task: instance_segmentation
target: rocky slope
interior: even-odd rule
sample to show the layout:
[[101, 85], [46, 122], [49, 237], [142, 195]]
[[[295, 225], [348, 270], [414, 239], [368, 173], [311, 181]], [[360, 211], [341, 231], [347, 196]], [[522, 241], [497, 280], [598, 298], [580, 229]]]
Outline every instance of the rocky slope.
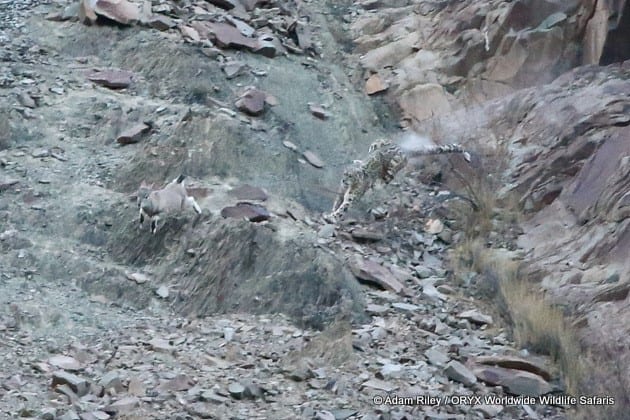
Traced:
[[[355, 75], [369, 93], [380, 92], [401, 111], [401, 123], [446, 142], [460, 141], [500, 157], [501, 165], [492, 167], [487, 158], [483, 170], [495, 177], [477, 180], [498, 189], [495, 199], [504, 204], [515, 200], [522, 224], [518, 245], [526, 253], [520, 254], [527, 277], [543, 291], [552, 304], [561, 308], [576, 328], [582, 351], [600, 359], [599, 374], [587, 373], [589, 386], [617, 394], [622, 406], [629, 403], [624, 394], [630, 372], [618, 366], [628, 366], [628, 271], [628, 146], [629, 107], [628, 62], [628, 3], [604, 1], [553, 2], [536, 0], [507, 2], [361, 2], [345, 19], [357, 45], [356, 53], [363, 68]], [[494, 247], [503, 242], [491, 231]]]
[[[497, 307], [477, 299], [476, 283], [455, 277], [444, 255], [464, 239], [444, 185], [424, 186], [456, 170], [482, 172], [490, 140], [509, 145], [511, 185], [532, 217], [526, 223], [520, 246], [531, 248], [532, 270], [549, 290], [572, 290], [570, 303], [584, 312], [584, 292], [591, 299], [588, 328], [597, 328], [600, 314], [627, 315], [623, 292], [628, 267], [624, 264], [627, 175], [623, 156], [627, 107], [627, 66], [586, 67], [566, 74], [543, 89], [519, 90], [535, 82], [544, 83], [579, 62], [580, 43], [592, 38], [596, 56], [618, 57], [623, 30], [608, 39], [592, 19], [594, 3], [578, 3], [496, 2], [473, 7], [454, 2], [377, 2], [157, 1], [140, 3], [100, 2], [1, 2], [1, 41], [0, 102], [0, 329], [2, 333], [0, 408], [2, 418], [91, 419], [124, 418], [374, 418], [564, 418], [575, 410], [563, 405], [531, 405], [488, 399], [510, 395], [532, 396], [566, 392], [561, 373], [545, 358], [517, 349]], [[473, 168], [443, 157], [400, 176], [397, 182], [367, 195], [340, 227], [320, 223], [319, 213], [330, 208], [343, 166], [365, 154], [367, 144], [376, 137], [397, 134], [395, 101], [402, 109], [403, 123], [444, 142], [459, 141], [477, 149]], [[183, 172], [204, 214], [166, 218], [155, 236], [138, 227], [134, 192], [142, 180], [161, 185]], [[586, 234], [594, 251], [582, 254], [577, 268], [560, 256]], [[559, 244], [540, 239], [559, 221], [577, 224]], [[414, 398], [405, 404], [380, 404], [375, 399], [387, 394]], [[614, 285], [595, 287], [597, 264], [608, 264], [605, 281]], [[542, 59], [523, 47], [536, 38], [548, 53]], [[387, 96], [368, 98], [361, 88], [369, 78], [369, 94], [389, 86]], [[474, 109], [460, 104], [501, 97]], [[464, 401], [445, 400], [454, 395], [483, 397]], [[502, 73], [498, 70], [515, 61], [523, 66]], [[567, 267], [561, 278], [554, 275], [559, 264]], [[612, 181], [602, 184], [604, 166]], [[612, 12], [598, 3], [598, 14]], [[597, 203], [583, 199], [598, 193]], [[622, 338], [618, 328], [609, 337]]]

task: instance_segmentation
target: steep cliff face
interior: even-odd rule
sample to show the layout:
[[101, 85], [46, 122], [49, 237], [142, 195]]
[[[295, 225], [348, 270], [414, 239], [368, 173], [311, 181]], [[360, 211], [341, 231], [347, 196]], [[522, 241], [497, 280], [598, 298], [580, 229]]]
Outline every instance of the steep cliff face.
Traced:
[[518, 89], [548, 83], [564, 72], [578, 65], [619, 62], [627, 58], [627, 6], [625, 2], [587, 0], [559, 1], [540, 0], [492, 1], [482, 2], [402, 2], [378, 2], [380, 9], [374, 9], [371, 2], [369, 11], [357, 6], [356, 17], [349, 26], [363, 70], [357, 77], [366, 80], [376, 75], [387, 88], [387, 97], [401, 108], [403, 120], [417, 121], [450, 112], [462, 106], [468, 106], [513, 92]]

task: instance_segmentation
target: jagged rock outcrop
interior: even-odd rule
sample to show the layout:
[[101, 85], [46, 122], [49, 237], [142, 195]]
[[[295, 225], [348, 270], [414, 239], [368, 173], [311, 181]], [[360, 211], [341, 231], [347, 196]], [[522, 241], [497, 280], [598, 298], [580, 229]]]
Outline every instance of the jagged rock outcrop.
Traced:
[[617, 366], [628, 366], [627, 353], [620, 350], [628, 345], [630, 318], [627, 301], [630, 264], [628, 253], [630, 246], [630, 132], [630, 61], [605, 67], [586, 66], [570, 71], [543, 87], [525, 89], [500, 100], [490, 101], [475, 109], [456, 111], [449, 115], [432, 120], [430, 127], [446, 141], [474, 142], [492, 148], [506, 147], [509, 166], [505, 173], [505, 186], [498, 194], [504, 197], [514, 193], [527, 216], [522, 223], [523, 232], [518, 242], [525, 252], [524, 267], [530, 280], [537, 280], [552, 302], [566, 308], [566, 314], [576, 319], [582, 342], [591, 346], [598, 355], [604, 355]]
[[368, 80], [376, 75], [390, 88], [387, 97], [399, 106], [404, 120], [421, 120], [445, 114], [460, 106], [470, 106], [527, 87], [548, 83], [564, 72], [580, 64], [618, 62], [628, 58], [628, 15], [626, 2], [586, 0], [560, 1], [540, 0], [494, 1], [486, 2], [406, 2], [394, 5], [386, 3], [367, 4], [357, 10], [359, 17], [351, 20], [350, 28], [363, 71], [358, 77]]

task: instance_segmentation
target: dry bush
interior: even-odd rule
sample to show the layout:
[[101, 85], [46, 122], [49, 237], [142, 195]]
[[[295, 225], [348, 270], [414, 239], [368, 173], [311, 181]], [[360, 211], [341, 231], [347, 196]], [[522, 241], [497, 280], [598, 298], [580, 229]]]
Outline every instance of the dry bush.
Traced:
[[569, 391], [574, 393], [578, 391], [583, 371], [583, 363], [579, 344], [575, 338], [573, 332], [568, 326], [560, 309], [554, 307], [547, 303], [541, 293], [532, 291], [523, 279], [518, 278], [514, 281], [505, 280], [501, 282], [501, 294], [506, 303], [511, 321], [514, 338], [517, 344], [539, 354], [546, 354], [557, 362], [563, 374], [564, 381]]
[[585, 362], [581, 356], [580, 347], [571, 329], [566, 323], [561, 310], [549, 304], [541, 293], [534, 290], [524, 277], [520, 269], [520, 263], [511, 258], [508, 252], [504, 253], [485, 247], [480, 239], [465, 241], [456, 248], [454, 255], [458, 265], [457, 272], [472, 271], [478, 273], [480, 279], [475, 286], [493, 291], [488, 293], [510, 326], [513, 338], [519, 347], [526, 348], [538, 354], [548, 355], [557, 363], [562, 372], [565, 383], [569, 391], [575, 392], [579, 390]]
[[463, 191], [461, 195], [470, 205], [467, 210], [460, 208], [458, 212], [458, 219], [462, 221], [466, 238], [482, 238], [486, 236], [493, 230], [506, 228], [508, 224], [515, 223], [518, 219], [517, 201], [512, 193], [501, 191], [505, 183], [501, 176], [509, 164], [509, 152], [507, 146], [503, 143], [498, 143], [496, 147], [492, 148], [478, 144], [469, 145], [468, 148], [475, 151], [471, 167], [467, 169], [452, 168], [452, 173], [458, 182], [456, 190]]

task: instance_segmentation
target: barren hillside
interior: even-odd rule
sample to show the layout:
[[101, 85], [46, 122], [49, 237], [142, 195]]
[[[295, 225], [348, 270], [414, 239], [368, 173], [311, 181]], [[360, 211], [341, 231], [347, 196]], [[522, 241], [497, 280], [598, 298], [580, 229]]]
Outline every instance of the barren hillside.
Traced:
[[[0, 1], [0, 418], [79, 419], [408, 419], [623, 418], [629, 407], [630, 325], [630, 130], [630, 6], [624, 1], [487, 0], [476, 2], [391, 0], [340, 1], [162, 0]], [[332, 208], [346, 170], [366, 159], [370, 144], [381, 137], [415, 149], [458, 142], [472, 155], [469, 163], [460, 153], [413, 158], [390, 183], [375, 182], [334, 225], [321, 216]], [[144, 182], [159, 190], [181, 174], [200, 209], [163, 214], [153, 235], [147, 221], [139, 227], [138, 188]]]

